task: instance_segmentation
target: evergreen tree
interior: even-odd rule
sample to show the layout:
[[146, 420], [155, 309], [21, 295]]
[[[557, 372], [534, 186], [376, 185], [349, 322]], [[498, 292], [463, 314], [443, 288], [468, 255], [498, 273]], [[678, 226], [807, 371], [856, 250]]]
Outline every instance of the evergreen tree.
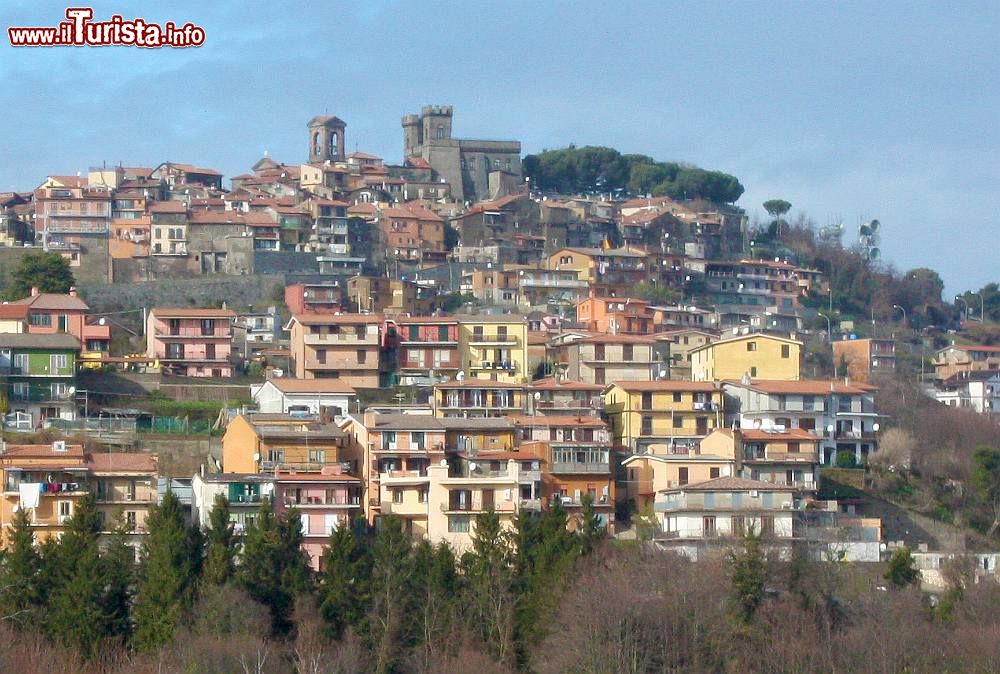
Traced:
[[729, 560], [733, 593], [739, 605], [741, 618], [747, 623], [751, 622], [764, 598], [767, 570], [762, 541], [762, 534], [755, 532], [752, 527], [744, 537], [742, 549], [730, 553]]
[[264, 499], [257, 516], [247, 530], [241, 562], [237, 569], [236, 580], [254, 599], [269, 607], [271, 617], [272, 633], [277, 636], [284, 636], [290, 633], [293, 626], [291, 619], [296, 595], [308, 588], [309, 568], [301, 547], [302, 538], [301, 521], [296, 510], [292, 510], [279, 519], [271, 510], [269, 499]]
[[35, 548], [30, 516], [24, 508], [20, 508], [13, 516], [12, 527], [8, 533], [8, 550], [4, 556], [0, 576], [0, 619], [21, 626], [28, 625], [40, 603], [39, 573], [42, 560]]
[[472, 550], [463, 555], [463, 565], [468, 584], [469, 608], [472, 614], [473, 628], [501, 662], [511, 663], [515, 656], [515, 619], [517, 598], [513, 548], [510, 535], [502, 528], [498, 515], [492, 510], [476, 515], [475, 528], [472, 537]]
[[916, 567], [915, 561], [909, 549], [904, 547], [894, 551], [888, 563], [884, 578], [898, 588], [904, 587], [918, 583], [920, 578], [920, 572]]
[[105, 588], [103, 600], [104, 618], [107, 625], [108, 636], [127, 644], [131, 639], [132, 625], [130, 611], [132, 599], [132, 590], [135, 579], [135, 550], [128, 542], [128, 530], [124, 521], [119, 517], [112, 535], [101, 558], [102, 566], [101, 570]]
[[581, 552], [588, 555], [602, 539], [606, 538], [607, 530], [601, 521], [594, 508], [593, 498], [588, 494], [583, 497], [582, 502], [581, 524], [579, 531]]
[[457, 572], [455, 554], [445, 541], [434, 547], [425, 540], [420, 542], [413, 551], [414, 567], [414, 597], [418, 624], [416, 637], [422, 648], [420, 662], [423, 671], [430, 671], [432, 659], [453, 644], [449, 637], [453, 632], [458, 613], [456, 599], [460, 592], [459, 577]]
[[321, 580], [319, 610], [326, 624], [326, 634], [335, 639], [340, 639], [347, 628], [360, 626], [367, 604], [370, 563], [366, 546], [349, 526], [340, 526], [332, 532], [323, 555], [323, 574]]
[[186, 526], [180, 503], [172, 491], [168, 491], [162, 502], [151, 509], [147, 519], [148, 535], [143, 545], [142, 558], [138, 574], [134, 611], [135, 625], [134, 645], [141, 650], [152, 650], [170, 641], [179, 623], [192, 605], [198, 567], [198, 551], [190, 527]]
[[372, 545], [372, 566], [370, 586], [370, 607], [367, 624], [367, 635], [373, 656], [375, 674], [386, 674], [397, 670], [402, 655], [412, 642], [414, 594], [412, 585], [414, 571], [411, 542], [403, 530], [402, 522], [398, 517], [388, 516], [382, 518]]
[[235, 570], [236, 540], [233, 524], [230, 520], [229, 504], [227, 499], [219, 493], [215, 499], [213, 507], [209, 515], [209, 527], [206, 533], [206, 544], [203, 575], [204, 582], [216, 585], [222, 585], [232, 580]]
[[30, 295], [32, 288], [38, 288], [41, 292], [65, 294], [76, 283], [68, 260], [57, 252], [43, 252], [39, 251], [26, 254], [12, 272], [10, 278], [9, 299], [20, 299]]

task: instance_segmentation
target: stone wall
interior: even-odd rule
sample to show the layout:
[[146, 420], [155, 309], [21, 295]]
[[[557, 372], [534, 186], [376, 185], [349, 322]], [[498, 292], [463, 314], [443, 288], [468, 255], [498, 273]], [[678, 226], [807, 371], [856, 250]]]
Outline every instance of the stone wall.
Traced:
[[167, 279], [157, 281], [111, 284], [81, 284], [80, 291], [94, 312], [109, 312], [162, 306], [190, 307], [199, 306], [206, 307], [221, 306], [222, 302], [235, 311], [245, 310], [249, 305], [264, 306], [275, 304], [274, 296], [275, 286], [285, 286], [285, 278], [283, 274], [233, 276], [215, 275], [193, 278]]

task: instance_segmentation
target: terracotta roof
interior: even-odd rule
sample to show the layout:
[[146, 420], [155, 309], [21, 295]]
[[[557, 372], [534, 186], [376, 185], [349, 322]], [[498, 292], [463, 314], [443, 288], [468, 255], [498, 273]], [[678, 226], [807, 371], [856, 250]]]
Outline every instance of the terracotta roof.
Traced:
[[620, 257], [643, 258], [647, 257], [647, 253], [622, 248], [616, 249], [608, 249], [576, 247], [565, 247], [552, 254], [557, 255], [563, 251], [569, 251], [591, 256]]
[[349, 158], [364, 159], [370, 159], [377, 160], [381, 159], [381, 157], [361, 152], [355, 152], [347, 156]]
[[[861, 394], [875, 391], [876, 387], [858, 383], [852, 384], [846, 384], [841, 381], [815, 380], [762, 380], [752, 379], [747, 388], [770, 394], [787, 395], [826, 395], [831, 393], [844, 394]], [[726, 385], [745, 386], [740, 381], [727, 381]]]
[[714, 382], [696, 382], [681, 380], [662, 380], [660, 381], [624, 381], [616, 382], [610, 386], [616, 386], [630, 393], [635, 392], [708, 392], [720, 390]]
[[659, 492], [698, 491], [776, 491], [795, 492], [795, 487], [755, 480], [726, 476], [672, 488], [663, 489]]
[[364, 325], [383, 322], [383, 317], [378, 314], [360, 314], [345, 313], [341, 314], [301, 314], [293, 315], [291, 320], [299, 323], [303, 325], [339, 325], [343, 324], [354, 325]]
[[15, 319], [22, 320], [27, 318], [29, 306], [22, 304], [8, 304], [0, 304], [0, 320], [8, 320]]
[[187, 173], [223, 176], [220, 172], [207, 168], [199, 167], [189, 164], [167, 162], [169, 166], [179, 169]]
[[418, 157], [411, 157], [406, 159], [405, 164], [413, 168], [428, 169], [432, 167], [427, 161], [422, 158]]
[[491, 210], [500, 209], [514, 202], [529, 198], [528, 194], [512, 194], [490, 201], [481, 202], [475, 205], [484, 210]]
[[[412, 316], [395, 320], [401, 326], [412, 324], [458, 324], [459, 321], [453, 317], [445, 315], [446, 316]], [[405, 342], [406, 337], [403, 337]]]
[[444, 223], [444, 221], [439, 215], [425, 208], [414, 206], [404, 205], [402, 206], [379, 209], [379, 215], [391, 218], [400, 218], [405, 219], [407, 218]]
[[645, 335], [638, 335], [620, 334], [616, 335], [610, 334], [598, 334], [586, 337], [569, 343], [569, 344], [590, 343], [595, 343], [602, 344], [606, 343], [615, 344], [656, 344], [657, 340]]
[[53, 175], [48, 177], [49, 180], [57, 182], [68, 187], [86, 187], [88, 184], [88, 178], [80, 176], [65, 176]]
[[527, 337], [527, 343], [530, 345], [547, 345], [549, 338], [548, 332], [529, 331]]
[[974, 345], [964, 345], [954, 344], [939, 350], [937, 353], [939, 353], [953, 349], [955, 350], [975, 352], [995, 353], [1000, 352], [1000, 346]]
[[41, 293], [38, 295], [31, 296], [14, 301], [10, 304], [27, 305], [32, 309], [65, 311], [68, 310], [80, 310], [85, 311], [90, 308], [81, 298], [67, 294]]
[[571, 415], [540, 415], [536, 416], [528, 415], [507, 415], [507, 418], [511, 420], [516, 426], [542, 427], [553, 426], [572, 426], [599, 427], [603, 428], [608, 427], [606, 423], [598, 417], [593, 416]]
[[80, 350], [81, 344], [77, 338], [68, 334], [39, 334], [17, 333], [0, 333], [0, 346], [23, 349], [53, 349]]
[[237, 315], [234, 311], [227, 309], [201, 308], [161, 307], [156, 307], [150, 310], [151, 314], [159, 318], [233, 318]]
[[356, 394], [355, 388], [337, 379], [305, 379], [275, 378], [268, 381], [284, 393], [337, 393]]
[[403, 431], [407, 430], [420, 431], [445, 431], [444, 426], [438, 418], [423, 414], [392, 414], [375, 414], [373, 424], [367, 428], [372, 431]]
[[7, 444], [2, 454], [0, 454], [0, 460], [16, 459], [23, 458], [73, 458], [82, 459], [84, 455], [83, 445], [66, 444], [66, 451], [54, 451], [52, 444], [31, 444], [25, 445]]
[[564, 390], [571, 391], [578, 390], [599, 392], [604, 390], [607, 386], [599, 384], [593, 384], [586, 382], [567, 380], [558, 381], [552, 377], [545, 378], [536, 380], [530, 383], [530, 387], [534, 390]]
[[800, 429], [787, 429], [782, 432], [768, 432], [763, 430], [753, 429], [742, 429], [741, 434], [744, 440], [757, 441], [795, 441], [804, 440], [810, 442], [818, 442], [819, 438], [806, 430]]
[[96, 472], [157, 473], [157, 457], [151, 454], [114, 452], [116, 453], [104, 453], [88, 454], [86, 460], [87, 467]]

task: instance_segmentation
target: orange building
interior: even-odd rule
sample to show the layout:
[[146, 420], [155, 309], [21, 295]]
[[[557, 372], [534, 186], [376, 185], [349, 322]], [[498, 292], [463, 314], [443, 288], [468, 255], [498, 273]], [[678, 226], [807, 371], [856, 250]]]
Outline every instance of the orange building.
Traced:
[[621, 334], [652, 334], [655, 330], [654, 315], [647, 302], [628, 298], [602, 297], [588, 297], [577, 302], [577, 320], [586, 329], [602, 333]]

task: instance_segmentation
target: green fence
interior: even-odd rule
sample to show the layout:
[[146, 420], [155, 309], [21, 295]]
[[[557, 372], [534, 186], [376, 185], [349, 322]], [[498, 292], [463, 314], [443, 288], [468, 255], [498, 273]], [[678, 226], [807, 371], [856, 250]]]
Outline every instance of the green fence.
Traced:
[[210, 435], [212, 428], [213, 422], [206, 420], [191, 420], [186, 417], [163, 417], [153, 416], [139, 421], [138, 428], [139, 432], [170, 434], [181, 434], [185, 435], [200, 434]]

